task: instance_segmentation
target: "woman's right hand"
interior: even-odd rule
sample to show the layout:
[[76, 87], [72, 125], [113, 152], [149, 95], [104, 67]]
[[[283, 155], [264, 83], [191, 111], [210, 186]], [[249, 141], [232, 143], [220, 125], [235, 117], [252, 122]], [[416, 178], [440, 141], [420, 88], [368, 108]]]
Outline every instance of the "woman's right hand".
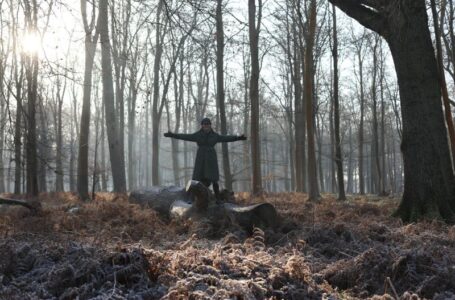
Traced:
[[173, 137], [173, 133], [169, 131], [165, 133], [164, 132], [164, 137]]

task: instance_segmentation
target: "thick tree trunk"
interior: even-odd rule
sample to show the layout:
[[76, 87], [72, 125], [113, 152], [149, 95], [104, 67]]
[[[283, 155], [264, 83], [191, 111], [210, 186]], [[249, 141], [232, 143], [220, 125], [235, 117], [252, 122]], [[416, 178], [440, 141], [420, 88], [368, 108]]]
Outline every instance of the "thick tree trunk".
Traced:
[[447, 220], [455, 221], [455, 181], [451, 164], [446, 130], [441, 105], [441, 96], [435, 59], [429, 31], [427, 25], [427, 18], [424, 4], [422, 4], [415, 18], [408, 19], [408, 23], [400, 29], [400, 36], [389, 37], [389, 43], [395, 63], [400, 90], [403, 121], [403, 136], [401, 148], [403, 153], [405, 181], [403, 199], [396, 214], [406, 221], [412, 221], [426, 217], [430, 218], [441, 217]]
[[331, 0], [348, 14], [355, 18], [365, 26], [380, 33], [388, 42], [394, 61], [399, 85], [403, 126], [401, 150], [403, 154], [405, 181], [403, 197], [396, 214], [405, 221], [413, 221], [425, 218], [441, 218], [451, 222], [455, 221], [455, 183], [447, 135], [441, 103], [441, 92], [438, 80], [438, 70], [428, 26], [428, 17], [426, 11], [425, 0], [401, 1], [398, 10], [394, 1], [382, 6], [371, 4], [379, 11], [367, 10], [362, 6], [353, 2], [348, 3], [337, 0]]
[[125, 163], [119, 139], [119, 128], [118, 119], [114, 103], [114, 92], [112, 76], [112, 69], [108, 25], [108, 5], [107, 0], [100, 0], [99, 6], [100, 30], [100, 38], [102, 49], [101, 53], [102, 57], [102, 64], [103, 98], [105, 108], [107, 132], [108, 136], [110, 158], [114, 189], [115, 192], [126, 192]]

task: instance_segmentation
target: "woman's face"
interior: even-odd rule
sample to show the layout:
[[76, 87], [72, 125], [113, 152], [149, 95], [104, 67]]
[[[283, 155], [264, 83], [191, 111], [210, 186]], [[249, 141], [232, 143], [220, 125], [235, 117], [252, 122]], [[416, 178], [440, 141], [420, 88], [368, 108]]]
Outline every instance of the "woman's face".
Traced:
[[202, 121], [201, 126], [204, 132], [209, 132], [211, 129], [211, 123], [209, 122], [203, 122]]

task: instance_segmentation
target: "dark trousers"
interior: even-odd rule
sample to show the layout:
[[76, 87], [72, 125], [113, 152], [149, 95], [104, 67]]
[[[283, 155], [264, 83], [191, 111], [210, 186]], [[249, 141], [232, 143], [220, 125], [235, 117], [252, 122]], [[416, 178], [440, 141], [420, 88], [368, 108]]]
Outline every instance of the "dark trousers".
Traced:
[[207, 188], [211, 186], [209, 185], [213, 185], [213, 189], [216, 199], [219, 199], [220, 194], [218, 182], [216, 181], [202, 180], [202, 182]]

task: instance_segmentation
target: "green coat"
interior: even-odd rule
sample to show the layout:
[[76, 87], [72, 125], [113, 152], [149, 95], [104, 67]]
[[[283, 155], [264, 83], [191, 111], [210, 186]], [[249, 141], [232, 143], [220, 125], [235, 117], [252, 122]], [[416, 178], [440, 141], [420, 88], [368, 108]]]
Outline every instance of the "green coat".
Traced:
[[213, 131], [205, 133], [202, 129], [192, 134], [171, 134], [170, 137], [178, 139], [197, 143], [198, 147], [192, 179], [200, 181], [204, 180], [214, 182], [219, 181], [219, 171], [216, 152], [214, 146], [220, 142], [231, 142], [240, 140], [239, 136], [227, 135], [221, 135]]

